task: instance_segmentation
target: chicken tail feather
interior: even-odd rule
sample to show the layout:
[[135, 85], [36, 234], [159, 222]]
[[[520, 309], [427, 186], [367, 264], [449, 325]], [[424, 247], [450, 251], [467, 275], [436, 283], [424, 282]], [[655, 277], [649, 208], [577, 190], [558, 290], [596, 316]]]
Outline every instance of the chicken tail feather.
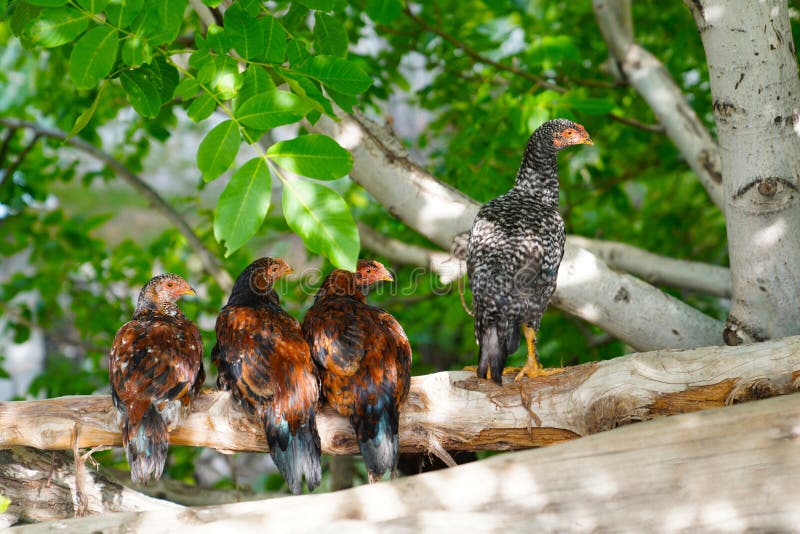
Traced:
[[313, 491], [321, 482], [321, 446], [314, 413], [311, 411], [310, 418], [304, 423], [300, 424], [295, 434], [291, 433], [288, 421], [284, 419], [278, 420], [271, 415], [267, 415], [264, 422], [267, 439], [270, 450], [271, 457], [289, 486], [291, 492], [296, 495], [302, 493], [302, 483], [304, 475], [309, 491]]
[[123, 443], [130, 468], [132, 482], [137, 485], [147, 484], [151, 479], [159, 479], [165, 466], [169, 443], [168, 429], [164, 420], [152, 404], [145, 411], [140, 421], [136, 422], [125, 420], [123, 431]]

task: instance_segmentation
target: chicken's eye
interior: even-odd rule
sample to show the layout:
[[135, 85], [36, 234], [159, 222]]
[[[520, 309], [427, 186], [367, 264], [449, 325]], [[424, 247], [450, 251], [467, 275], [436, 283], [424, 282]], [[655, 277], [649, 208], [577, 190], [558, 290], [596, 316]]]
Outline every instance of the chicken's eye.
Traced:
[[173, 282], [167, 282], [167, 287], [173, 287], [174, 283], [173, 285]]
[[570, 136], [574, 134], [575, 133], [572, 129], [568, 129], [563, 132], [565, 136]]
[[366, 274], [370, 274], [372, 273], [372, 269], [370, 268], [366, 269]]

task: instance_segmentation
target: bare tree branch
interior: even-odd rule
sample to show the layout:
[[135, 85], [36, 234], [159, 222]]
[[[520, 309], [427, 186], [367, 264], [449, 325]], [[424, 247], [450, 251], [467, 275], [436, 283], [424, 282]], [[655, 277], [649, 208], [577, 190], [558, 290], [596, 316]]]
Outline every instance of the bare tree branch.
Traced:
[[498, 456], [454, 468], [338, 492], [194, 509], [181, 512], [161, 511], [116, 514], [21, 527], [20, 534], [108, 531], [142, 533], [195, 529], [204, 531], [343, 532], [634, 532], [713, 531], [794, 532], [800, 522], [796, 499], [800, 464], [797, 441], [800, 418], [800, 394], [627, 426], [562, 445]]
[[[502, 388], [467, 371], [446, 372], [412, 378], [410, 396], [400, 411], [400, 447], [403, 452], [425, 452], [439, 456], [442, 450], [506, 450], [551, 444], [605, 430], [627, 423], [793, 392], [800, 372], [800, 336], [766, 343], [733, 347], [712, 347], [683, 351], [669, 350], [635, 354], [568, 368], [553, 376], [514, 382], [512, 376], [506, 376]], [[36, 401], [0, 403], [0, 448], [24, 446], [46, 449], [66, 449], [74, 445], [83, 448], [122, 443], [115, 412], [109, 396], [76, 396]], [[195, 399], [192, 414], [170, 435], [172, 445], [206, 446], [225, 451], [266, 451], [263, 426], [242, 413], [225, 392], [207, 392]], [[353, 454], [359, 450], [349, 422], [326, 406], [317, 417], [323, 452], [330, 454]]]
[[180, 214], [150, 186], [121, 162], [106, 152], [78, 137], [69, 137], [65, 132], [26, 121], [4, 118], [0, 118], [0, 124], [10, 128], [24, 128], [32, 131], [37, 136], [48, 137], [62, 141], [106, 164], [110, 168], [131, 187], [145, 198], [157, 212], [161, 213], [167, 220], [177, 228], [200, 259], [205, 271], [213, 278], [225, 293], [230, 291], [233, 282], [230, 276], [220, 265], [216, 257], [203, 243]]
[[705, 127], [686, 100], [681, 91], [661, 62], [646, 50], [634, 42], [629, 10], [631, 3], [627, 0], [593, 0], [593, 5], [598, 24], [612, 56], [630, 84], [648, 103], [672, 140], [700, 180], [714, 204], [724, 211], [725, 205], [722, 189], [722, 166], [718, 148]]
[[466, 274], [466, 267], [463, 261], [448, 253], [406, 243], [396, 239], [385, 236], [360, 221], [358, 225], [362, 246], [389, 259], [394, 263], [406, 265], [423, 267], [438, 275], [443, 283], [451, 283]]
[[731, 294], [730, 271], [726, 268], [709, 264], [676, 259], [663, 256], [623, 243], [591, 239], [578, 236], [568, 236], [572, 243], [593, 253], [607, 263], [612, 269], [625, 271], [653, 284], [694, 291], [704, 294], [728, 298]]
[[[577, 247], [568, 239], [565, 254], [559, 273], [558, 285], [553, 302], [556, 306], [600, 327], [638, 350], [653, 350], [663, 348], [689, 348], [722, 343], [723, 324], [680, 301], [635, 278], [613, 272], [607, 265], [585, 249]], [[326, 117], [307, 127], [314, 131], [332, 136], [353, 154], [354, 164], [350, 177], [361, 185], [393, 215], [415, 230], [446, 250], [451, 249], [455, 237], [469, 230], [480, 205], [459, 191], [439, 181], [409, 159], [407, 153], [395, 138], [385, 130], [362, 116], [340, 113], [338, 123]]]

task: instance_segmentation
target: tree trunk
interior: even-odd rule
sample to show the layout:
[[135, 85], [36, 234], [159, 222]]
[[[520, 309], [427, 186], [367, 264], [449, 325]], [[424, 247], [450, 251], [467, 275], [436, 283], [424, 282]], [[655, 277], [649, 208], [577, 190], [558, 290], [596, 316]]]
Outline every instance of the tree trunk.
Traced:
[[[800, 372], [800, 336], [766, 343], [733, 347], [709, 347], [694, 350], [645, 352], [568, 368], [560, 374], [517, 382], [507, 375], [502, 387], [485, 380], [478, 380], [472, 372], [458, 371], [413, 377], [408, 401], [400, 408], [400, 445], [403, 452], [427, 452], [452, 465], [448, 450], [507, 450], [553, 444], [633, 422], [793, 392]], [[121, 444], [115, 411], [108, 396], [76, 396], [37, 401], [0, 403], [0, 447], [28, 446], [43, 449], [71, 449], [74, 443], [81, 448]], [[265, 451], [267, 447], [261, 424], [246, 417], [230, 400], [228, 392], [208, 392], [196, 398], [191, 415], [169, 436], [172, 444], [210, 447], [224, 451]], [[359, 451], [350, 424], [326, 406], [317, 417], [323, 452], [330, 454], [353, 454]]]
[[732, 344], [778, 338], [800, 333], [800, 208], [800, 81], [786, 0], [767, 0], [746, 3], [730, 0], [685, 0], [695, 17], [707, 56], [715, 120], [721, 152], [733, 297], [725, 335], [726, 342]]
[[794, 532], [800, 522], [796, 496], [800, 467], [798, 432], [800, 425], [800, 394], [629, 426], [557, 446], [494, 457], [454, 468], [338, 492], [186, 510], [114, 514], [21, 527], [20, 534], [106, 530], [149, 533], [191, 529], [219, 532], [244, 530], [261, 532], [314, 531], [425, 532], [444, 531], [525, 532], [643, 532], [717, 530], [729, 531]]
[[[723, 324], [679, 300], [633, 277], [616, 273], [590, 252], [575, 245], [568, 236], [564, 257], [559, 270], [558, 283], [552, 304], [599, 327], [638, 350], [655, 350], [665, 348], [692, 348], [722, 343]], [[392, 214], [429, 239], [445, 249], [452, 249], [455, 237], [469, 230], [480, 205], [462, 193], [439, 181], [407, 158], [407, 153], [389, 133], [364, 117], [341, 113], [338, 123], [324, 116], [309, 128], [331, 136], [353, 153], [354, 163], [350, 176], [367, 190]]]

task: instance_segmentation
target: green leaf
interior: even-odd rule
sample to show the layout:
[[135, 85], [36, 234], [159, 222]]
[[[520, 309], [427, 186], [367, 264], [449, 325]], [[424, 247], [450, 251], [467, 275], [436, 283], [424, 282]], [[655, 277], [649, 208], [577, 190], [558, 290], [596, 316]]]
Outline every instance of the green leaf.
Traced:
[[290, 92], [277, 90], [264, 93], [260, 93], [245, 101], [236, 112], [236, 116], [239, 121], [247, 126], [260, 130], [268, 130], [280, 125], [292, 123], [301, 119], [312, 108], [307, 102]]
[[323, 180], [335, 179], [346, 175], [351, 170], [353, 162], [351, 154], [330, 137], [319, 134], [311, 134], [298, 137], [294, 139], [273, 144], [267, 151], [267, 157], [283, 168], [300, 175]]
[[226, 247], [226, 257], [236, 251], [250, 239], [259, 229], [269, 209], [271, 196], [271, 176], [266, 162], [261, 156], [248, 161], [234, 173], [219, 198], [215, 212], [213, 229], [215, 237], [221, 244], [224, 240]]
[[142, 9], [144, 5], [144, 0], [111, 0], [106, 8], [106, 14], [108, 18], [108, 22], [114, 26], [121, 28], [127, 27], [136, 17]]
[[109, 2], [109, 0], [76, 0], [80, 6], [94, 14], [99, 13], [104, 10]]
[[330, 116], [334, 116], [334, 111], [329, 99], [324, 96], [317, 84], [317, 83], [306, 77], [299, 75], [287, 70], [282, 70], [278, 72], [287, 83], [294, 93], [301, 97], [306, 99], [313, 108], [320, 113], [325, 113]]
[[221, 3], [222, 0], [202, 0], [203, 4], [207, 5], [209, 7], [214, 8], [218, 7]]
[[273, 17], [268, 15], [259, 19], [258, 20], [266, 39], [266, 52], [265, 57], [266, 61], [276, 63], [283, 63], [286, 55], [287, 43], [287, 37], [286, 32], [282, 25]]
[[224, 18], [225, 32], [229, 39], [231, 45], [240, 55], [249, 60], [254, 60], [263, 57], [266, 51], [266, 38], [261, 24], [255, 19], [249, 16], [240, 5], [234, 4], [225, 11]]
[[237, 94], [237, 111], [239, 106], [257, 94], [272, 91], [276, 88], [275, 84], [268, 72], [262, 67], [258, 65], [250, 65], [243, 74], [242, 79], [242, 85]]
[[185, 100], [189, 99], [196, 95], [200, 88], [200, 84], [195, 80], [191, 78], [182, 79], [175, 89], [174, 96]]
[[67, 139], [72, 138], [85, 128], [95, 113], [104, 91], [108, 83], [106, 81], [101, 84], [99, 89], [91, 106], [82, 112], [78, 117], [68, 135]]
[[206, 34], [206, 46], [219, 54], [225, 54], [230, 50], [231, 46], [230, 41], [225, 33], [224, 28], [212, 23], [208, 28]]
[[144, 4], [144, 9], [134, 21], [132, 27], [135, 33], [139, 33], [148, 38], [153, 46], [170, 43], [176, 39], [180, 31], [183, 21], [183, 16], [188, 0], [149, 0]]
[[290, 64], [294, 67], [303, 63], [310, 55], [305, 44], [296, 39], [290, 39], [287, 44], [287, 57]]
[[47, 48], [57, 47], [72, 41], [88, 27], [89, 20], [78, 10], [68, 7], [61, 8], [44, 9], [38, 17], [28, 23], [24, 31], [25, 36], [35, 44]]
[[294, 0], [298, 3], [311, 9], [326, 11], [333, 11], [335, 4], [335, 0]]
[[0, 514], [5, 513], [9, 506], [11, 502], [8, 498], [0, 494]]
[[217, 106], [216, 100], [210, 95], [204, 92], [194, 100], [187, 110], [187, 115], [195, 122], [199, 122], [206, 119], [214, 112]]
[[135, 110], [141, 115], [148, 118], [152, 118], [157, 116], [160, 110], [161, 104], [159, 89], [141, 70], [134, 70], [121, 73], [120, 78], [122, 85], [128, 96], [128, 100]]
[[313, 252], [324, 254], [336, 267], [354, 271], [360, 248], [359, 234], [351, 214], [345, 202], [337, 192], [321, 184], [299, 179], [285, 180], [282, 202], [284, 216], [290, 228], [302, 238], [307, 248]]
[[136, 35], [132, 35], [123, 42], [122, 47], [122, 58], [126, 65], [131, 66], [138, 66], [144, 63], [149, 63], [152, 59], [152, 50], [149, 41]]
[[327, 87], [346, 95], [357, 95], [362, 93], [372, 85], [372, 79], [358, 67], [354, 64], [344, 59], [331, 56], [317, 55], [304, 62], [297, 70], [317, 80]]
[[79, 39], [75, 45], [70, 56], [70, 74], [75, 85], [80, 89], [87, 89], [93, 87], [102, 79], [110, 73], [116, 59], [118, 44], [118, 35], [116, 30], [107, 26], [99, 26], [90, 30]]
[[315, 49], [317, 54], [345, 57], [348, 49], [348, 35], [342, 23], [336, 17], [322, 13], [316, 11], [315, 16], [314, 38], [315, 36]]
[[214, 56], [205, 61], [198, 73], [198, 80], [210, 87], [221, 100], [228, 100], [235, 97], [242, 84], [242, 77], [238, 69], [238, 64], [235, 59], [226, 55], [221, 56]]
[[142, 69], [151, 81], [158, 87], [161, 103], [166, 103], [172, 100], [177, 86], [179, 82], [179, 75], [177, 69], [168, 63], [163, 56], [159, 55], [151, 62]]
[[230, 119], [219, 124], [208, 133], [200, 144], [197, 154], [197, 164], [205, 182], [209, 182], [217, 178], [230, 167], [234, 160], [241, 144], [241, 139], [236, 123]]
[[403, 8], [402, 0], [367, 0], [366, 7], [366, 11], [370, 18], [375, 21], [382, 24], [389, 24], [401, 15]]
[[610, 112], [615, 108], [615, 104], [612, 100], [605, 98], [572, 98], [566, 100], [573, 109], [581, 113], [589, 115], [604, 115]]
[[67, 0], [28, 0], [27, 3], [35, 6], [46, 7], [57, 7], [65, 5], [67, 2]]
[[245, 11], [250, 17], [254, 18], [258, 15], [261, 10], [261, 0], [238, 0], [238, 3]]

